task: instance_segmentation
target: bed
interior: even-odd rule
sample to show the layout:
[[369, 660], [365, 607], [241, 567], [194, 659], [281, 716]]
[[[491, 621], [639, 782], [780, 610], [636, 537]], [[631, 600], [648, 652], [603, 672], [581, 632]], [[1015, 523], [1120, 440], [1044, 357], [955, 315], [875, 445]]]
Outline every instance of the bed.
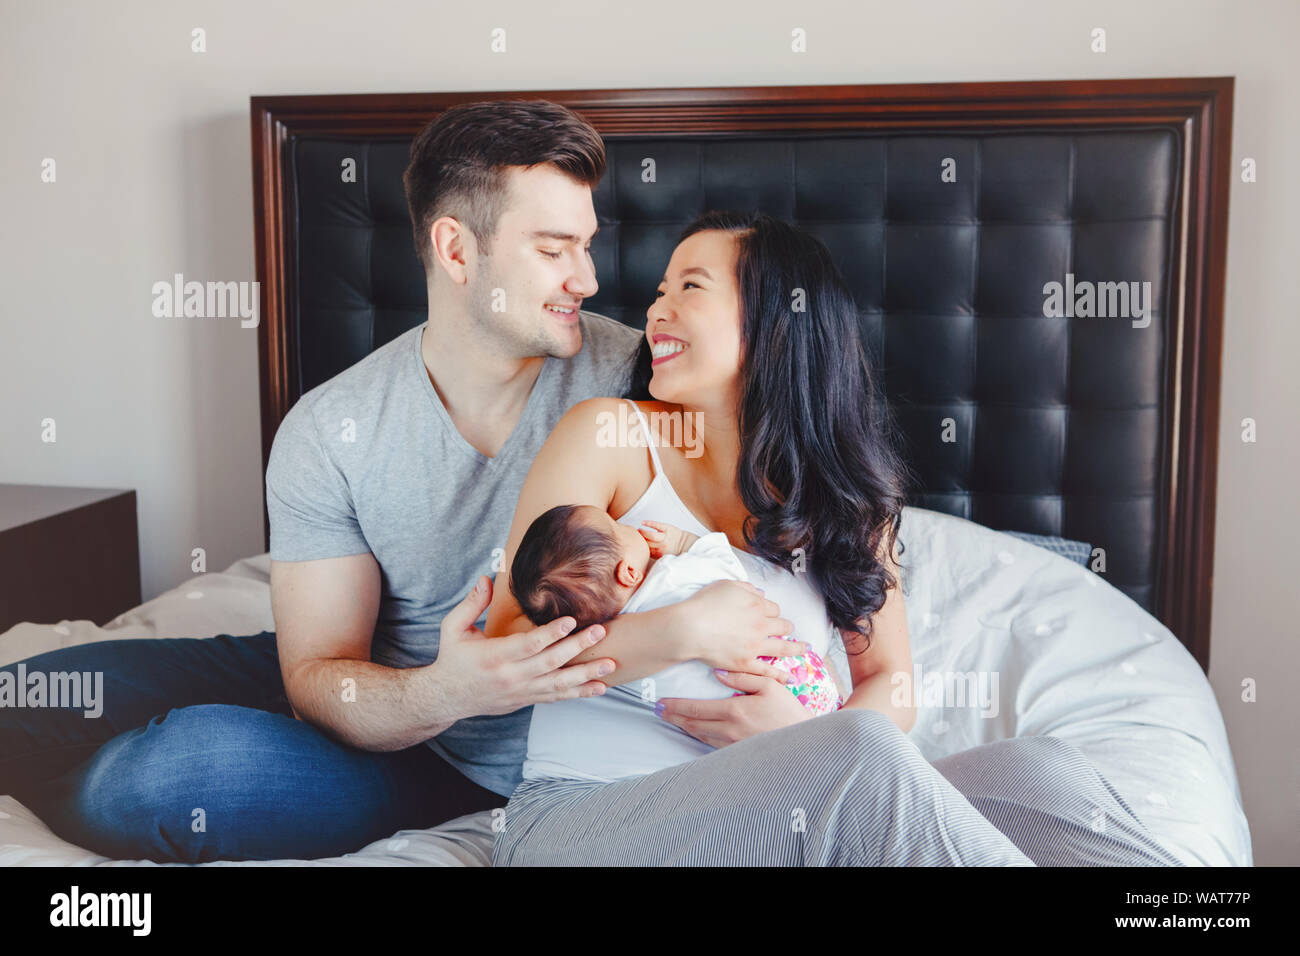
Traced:
[[[602, 289], [585, 307], [641, 328], [656, 278], [682, 225], [705, 208], [747, 206], [794, 220], [824, 240], [848, 279], [919, 483], [902, 521], [903, 581], [920, 700], [912, 741], [928, 759], [1013, 735], [1053, 734], [1081, 748], [1163, 843], [1189, 865], [1251, 865], [1250, 839], [1223, 722], [1208, 680], [1214, 489], [1232, 83], [1230, 77], [1079, 82], [269, 97], [252, 100], [263, 446], [298, 396], [425, 319], [423, 277], [412, 248], [400, 177], [410, 136], [440, 110], [462, 101], [536, 96], [580, 111], [606, 138], [611, 169], [594, 196], [601, 232], [592, 248]], [[267, 554], [190, 581], [109, 623], [21, 624], [0, 636], [0, 665], [60, 646], [121, 637], [198, 636], [271, 630]], [[399, 833], [325, 865], [486, 865], [490, 858], [490, 815], [483, 812], [425, 831]], [[0, 864], [117, 864], [62, 842], [11, 797], [0, 797]], [[1044, 314], [1045, 282], [1150, 282], [1146, 315], [1071, 317]], [[1060, 536], [1092, 546], [1087, 567], [1003, 532]], [[338, 170], [349, 159], [357, 181], [344, 184]]]

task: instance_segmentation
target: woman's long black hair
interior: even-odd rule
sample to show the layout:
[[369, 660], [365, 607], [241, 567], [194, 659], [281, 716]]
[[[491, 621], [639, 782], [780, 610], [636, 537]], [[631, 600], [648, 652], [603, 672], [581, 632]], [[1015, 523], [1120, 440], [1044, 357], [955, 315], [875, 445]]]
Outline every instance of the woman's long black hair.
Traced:
[[[862, 639], [845, 643], [856, 654], [870, 646], [871, 618], [884, 604], [887, 590], [899, 584], [877, 556], [893, 553], [910, 475], [897, 450], [894, 426], [882, 394], [878, 394], [862, 338], [854, 302], [825, 245], [804, 230], [764, 214], [714, 211], [701, 215], [684, 230], [678, 241], [707, 229], [734, 233], [738, 242], [737, 278], [742, 306], [739, 491], [749, 515], [743, 533], [753, 553], [789, 570], [806, 570], [826, 604], [829, 619], [850, 637], [856, 632]], [[627, 398], [649, 401], [650, 347], [644, 338]]]

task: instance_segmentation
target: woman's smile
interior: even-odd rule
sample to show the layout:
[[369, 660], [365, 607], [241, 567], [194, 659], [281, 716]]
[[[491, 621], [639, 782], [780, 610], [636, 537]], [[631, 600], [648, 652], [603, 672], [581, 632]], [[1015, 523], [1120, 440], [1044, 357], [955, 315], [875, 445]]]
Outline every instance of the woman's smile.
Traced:
[[689, 347], [687, 342], [671, 336], [660, 334], [653, 336], [652, 351], [652, 366], [657, 366], [674, 358]]

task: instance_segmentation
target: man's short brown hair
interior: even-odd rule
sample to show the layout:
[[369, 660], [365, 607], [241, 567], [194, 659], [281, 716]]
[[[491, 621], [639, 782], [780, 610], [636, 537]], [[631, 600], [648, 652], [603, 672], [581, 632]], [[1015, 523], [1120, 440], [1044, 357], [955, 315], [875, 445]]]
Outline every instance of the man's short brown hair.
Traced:
[[426, 126], [412, 141], [409, 164], [403, 175], [417, 253], [428, 270], [431, 223], [444, 216], [453, 216], [472, 232], [485, 255], [488, 251], [507, 198], [507, 167], [530, 167], [547, 162], [577, 181], [594, 188], [604, 175], [606, 164], [604, 144], [598, 132], [580, 116], [560, 104], [544, 100], [475, 102], [449, 108]]

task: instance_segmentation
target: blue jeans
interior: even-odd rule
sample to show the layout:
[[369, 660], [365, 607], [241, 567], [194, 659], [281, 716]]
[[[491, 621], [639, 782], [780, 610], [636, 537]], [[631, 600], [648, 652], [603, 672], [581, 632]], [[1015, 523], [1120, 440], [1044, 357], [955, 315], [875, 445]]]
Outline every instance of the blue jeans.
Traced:
[[[184, 862], [242, 859], [307, 859], [342, 855], [402, 829], [426, 829], [463, 814], [505, 805], [506, 798], [476, 785], [424, 744], [390, 753], [364, 751], [339, 743], [307, 723], [294, 719], [283, 686], [273, 632], [253, 636], [109, 641], [57, 650], [22, 661], [28, 676], [36, 672], [103, 672], [102, 716], [86, 717], [85, 708], [0, 707], [0, 794], [12, 794], [64, 839], [110, 858]], [[16, 673], [17, 663], [0, 670]]]

